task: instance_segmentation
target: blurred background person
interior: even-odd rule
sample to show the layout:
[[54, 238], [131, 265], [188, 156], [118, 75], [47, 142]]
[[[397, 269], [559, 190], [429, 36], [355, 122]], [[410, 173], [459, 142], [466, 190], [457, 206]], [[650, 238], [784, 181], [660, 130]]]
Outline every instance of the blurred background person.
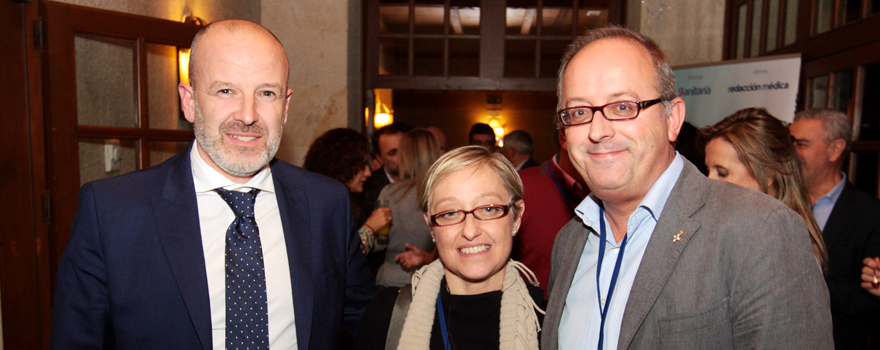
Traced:
[[[564, 132], [556, 127], [558, 122], [554, 122], [554, 129], [557, 133], [554, 138], [560, 151], [538, 166], [518, 171], [524, 187], [523, 201], [529, 205], [529, 210], [522, 214], [522, 222], [519, 234], [515, 236], [511, 258], [521, 262], [534, 272], [541, 288], [546, 292], [551, 268], [551, 260], [553, 244], [558, 233], [574, 216], [574, 210], [589, 193], [589, 190], [569, 158], [568, 146], [565, 141]], [[506, 140], [504, 147], [508, 146]]]
[[496, 138], [493, 128], [487, 124], [481, 123], [475, 123], [471, 128], [468, 135], [468, 145], [475, 145], [484, 147], [492, 151], [497, 151], [496, 144]]
[[810, 210], [810, 202], [804, 185], [800, 167], [800, 162], [788, 129], [785, 124], [761, 108], [747, 108], [739, 111], [704, 130], [704, 137], [707, 141], [705, 162], [709, 171], [709, 178], [728, 182], [765, 193], [783, 202], [797, 213], [805, 220], [817, 263], [823, 272], [827, 271], [827, 252], [820, 230]]
[[532, 138], [528, 133], [522, 130], [516, 130], [504, 136], [501, 152], [515, 167], [516, 171], [531, 167], [535, 167], [539, 165], [532, 156], [534, 150]]
[[[371, 176], [369, 144], [366, 137], [357, 131], [346, 128], [339, 128], [329, 130], [315, 140], [310, 147], [305, 157], [304, 168], [310, 171], [325, 175], [343, 183], [351, 194], [361, 193], [364, 189], [364, 184], [367, 178]], [[359, 227], [358, 232], [361, 238], [361, 248], [366, 255], [375, 243], [375, 232], [389, 223], [392, 217], [392, 211], [387, 208], [379, 208], [369, 213], [361, 212], [353, 199], [351, 208], [353, 219]]]
[[[439, 259], [419, 270], [412, 278], [413, 283], [402, 288], [386, 288], [379, 292], [366, 311], [355, 342], [355, 349], [385, 349], [387, 344], [394, 348], [409, 349], [537, 349], [543, 302], [543, 292], [538, 288], [525, 284], [520, 273], [532, 280], [534, 276], [523, 265], [509, 259], [513, 237], [517, 231], [525, 206], [522, 200], [522, 185], [512, 165], [500, 155], [481, 147], [466, 146], [448, 152], [432, 166], [419, 188], [418, 202], [424, 219], [430, 226], [431, 235], [436, 241]], [[397, 309], [395, 302], [409, 307]]]
[[[365, 183], [363, 192], [357, 196], [361, 212], [370, 213], [375, 210], [378, 197], [384, 187], [398, 181], [399, 174], [398, 149], [403, 134], [413, 129], [410, 125], [403, 123], [394, 123], [373, 131], [371, 140], [373, 159], [379, 163], [380, 167]], [[369, 270], [375, 277], [385, 258], [385, 248], [387, 244], [386, 235], [376, 237], [381, 238], [367, 256]]]
[[432, 133], [424, 129], [415, 129], [406, 133], [401, 140], [399, 150], [400, 181], [385, 187], [379, 197], [379, 202], [387, 202], [395, 218], [389, 232], [386, 257], [377, 274], [376, 285], [401, 287], [409, 283], [413, 273], [423, 265], [432, 261], [434, 248], [429, 229], [425, 222], [417, 200], [417, 186], [431, 166], [441, 155], [438, 143]]
[[822, 108], [803, 111], [796, 114], [789, 129], [794, 139], [796, 150], [802, 160], [804, 180], [812, 205], [812, 212], [822, 232], [828, 251], [829, 271], [825, 278], [830, 294], [834, 341], [837, 349], [866, 349], [870, 343], [876, 349], [880, 349], [880, 337], [876, 336], [880, 327], [880, 299], [860, 287], [863, 281], [860, 277], [863, 261], [880, 256], [880, 200], [859, 190], [849, 182], [842, 169], [848, 158], [852, 139], [852, 120], [845, 114], [835, 110]]
[[429, 131], [433, 134], [437, 141], [439, 145], [442, 154], [448, 152], [448, 144], [447, 139], [445, 135], [442, 130], [435, 126], [430, 126], [424, 129]]

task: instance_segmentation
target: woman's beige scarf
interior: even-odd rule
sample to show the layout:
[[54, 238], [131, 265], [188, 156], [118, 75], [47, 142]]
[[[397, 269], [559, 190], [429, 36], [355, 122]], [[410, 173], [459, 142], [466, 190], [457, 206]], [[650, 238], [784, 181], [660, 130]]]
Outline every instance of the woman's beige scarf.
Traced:
[[[539, 349], [537, 334], [540, 330], [540, 325], [534, 310], [544, 314], [531, 297], [520, 273], [526, 276], [533, 285], [537, 284], [535, 275], [521, 263], [510, 260], [507, 265], [502, 291], [500, 318], [500, 349], [535, 350]], [[439, 259], [428, 265], [423, 267], [412, 276], [412, 288], [413, 298], [404, 322], [398, 349], [429, 349], [431, 333], [436, 309], [436, 299], [440, 289], [440, 282], [444, 276], [445, 268]]]

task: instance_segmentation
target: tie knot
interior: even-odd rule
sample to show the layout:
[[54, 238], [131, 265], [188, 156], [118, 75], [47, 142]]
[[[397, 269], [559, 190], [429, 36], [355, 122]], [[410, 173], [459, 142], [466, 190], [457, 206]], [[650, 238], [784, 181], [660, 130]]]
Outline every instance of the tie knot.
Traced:
[[247, 192], [232, 191], [219, 188], [214, 190], [216, 192], [223, 198], [233, 211], [236, 217], [255, 218], [254, 209], [255, 199], [260, 190], [254, 188]]

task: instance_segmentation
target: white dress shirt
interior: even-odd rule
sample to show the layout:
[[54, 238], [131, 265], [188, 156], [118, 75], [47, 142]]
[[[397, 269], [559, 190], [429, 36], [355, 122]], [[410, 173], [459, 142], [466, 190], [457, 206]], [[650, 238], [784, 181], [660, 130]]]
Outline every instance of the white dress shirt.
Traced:
[[211, 312], [213, 349], [218, 350], [225, 349], [226, 325], [225, 239], [227, 228], [236, 219], [233, 211], [214, 189], [221, 187], [225, 189], [246, 192], [253, 188], [260, 190], [255, 202], [255, 212], [264, 259], [268, 306], [270, 349], [297, 349], [297, 342], [294, 315], [293, 297], [286, 245], [271, 170], [268, 165], [245, 184], [237, 184], [209, 166], [199, 155], [197, 142], [193, 145], [190, 157], [199, 213], [202, 242], [205, 259]]
[[[589, 196], [574, 210], [588, 228], [584, 234], [589, 235], [575, 272], [562, 314], [558, 333], [559, 341], [559, 349], [597, 349], [601, 319], [599, 305], [600, 301], [597, 295], [596, 276], [599, 248], [599, 220], [605, 220], [606, 230], [606, 244], [600, 279], [601, 296], [604, 303], [620, 248], [620, 242], [616, 242], [609, 223], [605, 217], [600, 218], [600, 207], [593, 196]], [[683, 168], [683, 161], [677, 152], [674, 160], [652, 186], [637, 208], [631, 215], [627, 224], [627, 242], [612, 299], [607, 311], [603, 344], [603, 349], [617, 349], [621, 324], [626, 304], [643, 255], [669, 195]]]

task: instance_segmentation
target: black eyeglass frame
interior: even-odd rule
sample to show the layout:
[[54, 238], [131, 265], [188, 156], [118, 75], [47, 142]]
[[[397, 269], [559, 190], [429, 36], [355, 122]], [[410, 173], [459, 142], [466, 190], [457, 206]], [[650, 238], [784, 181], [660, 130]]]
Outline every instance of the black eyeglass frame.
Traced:
[[[449, 210], [445, 211], [435, 214], [429, 216], [432, 226], [443, 227], [451, 226], [459, 224], [465, 221], [467, 217], [467, 214], [471, 214], [475, 219], [482, 221], [487, 221], [496, 220], [507, 216], [513, 203], [513, 202], [506, 205], [489, 205], [479, 206], [469, 211], [466, 211], [461, 209]], [[443, 215], [453, 212], [459, 212], [464, 214], [461, 221], [455, 223], [449, 224], [439, 224], [437, 221], [437, 217]], [[488, 219], [483, 219], [473, 213], [479, 210], [487, 208], [499, 208], [503, 210], [503, 214], [499, 217]]]
[[[560, 123], [565, 126], [574, 126], [587, 124], [592, 122], [597, 112], [602, 112], [602, 116], [607, 120], [612, 121], [623, 121], [636, 119], [640, 114], [641, 110], [645, 109], [656, 104], [666, 101], [662, 98], [657, 99], [641, 101], [619, 101], [610, 103], [600, 106], [578, 106], [562, 109], [557, 112], [557, 116]], [[604, 109], [609, 106], [618, 105], [624, 103], [635, 103], [637, 110], [634, 116], [630, 118], [612, 119], [607, 116]], [[574, 123], [570, 124], [565, 122], [565, 118], [563, 117], [563, 113], [573, 109], [591, 109], [591, 116], [589, 121], [578, 123]]]

